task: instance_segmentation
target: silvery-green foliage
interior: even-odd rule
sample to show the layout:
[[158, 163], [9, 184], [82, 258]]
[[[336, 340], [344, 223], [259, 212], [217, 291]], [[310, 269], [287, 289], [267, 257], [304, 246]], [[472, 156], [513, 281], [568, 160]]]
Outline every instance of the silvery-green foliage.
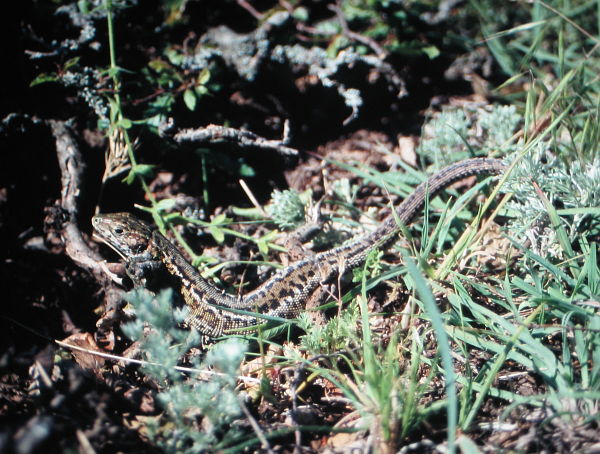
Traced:
[[292, 189], [288, 189], [283, 191], [273, 190], [271, 203], [267, 207], [267, 211], [279, 228], [283, 230], [287, 230], [299, 227], [305, 220], [305, 205], [298, 192]]
[[522, 120], [522, 116], [516, 111], [516, 107], [512, 105], [503, 106], [499, 105], [493, 105], [490, 111], [483, 110], [478, 117], [479, 125], [486, 135], [484, 146], [489, 149], [503, 149], [507, 147], [509, 141], [514, 134]]
[[584, 160], [565, 161], [550, 151], [550, 145], [542, 141], [533, 152], [523, 157], [511, 174], [505, 186], [506, 190], [515, 194], [508, 206], [514, 216], [509, 226], [512, 234], [520, 240], [530, 239], [532, 249], [543, 256], [561, 256], [561, 250], [557, 242], [555, 229], [551, 227], [547, 209], [533, 183], [535, 183], [556, 210], [583, 208], [577, 212], [559, 217], [571, 241], [593, 230], [599, 224], [600, 218], [597, 213], [587, 211], [586, 208], [597, 209], [600, 205], [600, 155], [588, 161]]
[[[191, 453], [215, 450], [240, 434], [236, 423], [242, 414], [240, 404], [235, 389], [237, 372], [246, 350], [246, 344], [238, 339], [231, 339], [215, 344], [207, 354], [205, 360], [201, 362], [196, 359], [190, 359], [196, 370], [185, 373], [174, 368], [191, 349], [200, 345], [200, 335], [194, 330], [177, 328], [187, 315], [187, 309], [173, 309], [172, 291], [168, 289], [155, 295], [145, 290], [136, 290], [129, 293], [126, 299], [135, 306], [136, 320], [123, 326], [123, 332], [133, 340], [140, 342], [143, 356], [148, 363], [143, 366], [142, 371], [155, 380], [161, 388], [155, 398], [164, 411], [156, 420], [148, 420], [147, 429], [150, 439], [162, 450], [169, 453]], [[208, 370], [217, 372], [207, 380], [200, 372]]]
[[466, 158], [477, 156], [486, 156], [493, 152], [512, 152], [516, 147], [510, 140], [522, 122], [522, 117], [513, 106], [491, 105], [493, 106], [468, 105], [464, 107], [448, 109], [436, 114], [425, 124], [418, 152], [422, 157], [431, 162], [438, 168]]
[[342, 311], [338, 317], [332, 317], [325, 325], [314, 323], [314, 321], [308, 313], [301, 313], [299, 320], [299, 326], [307, 333], [301, 339], [302, 344], [312, 355], [329, 354], [350, 348], [358, 339], [357, 333], [359, 316], [360, 315], [357, 304], [351, 304]]
[[447, 110], [441, 112], [427, 123], [424, 127], [424, 131], [423, 138], [419, 147], [419, 153], [428, 158], [440, 167], [447, 165], [457, 160], [468, 157], [467, 153], [465, 143], [469, 128], [469, 123], [465, 114], [462, 110]]
[[[167, 289], [161, 292], [155, 297], [148, 291], [141, 289], [137, 289], [127, 294], [128, 301], [135, 306], [136, 320], [126, 324], [122, 328], [124, 333], [133, 340], [141, 340], [145, 358], [150, 363], [144, 366], [145, 372], [160, 380], [170, 380], [177, 379], [180, 374], [174, 368], [179, 362], [181, 357], [192, 347], [200, 343], [200, 336], [196, 331], [177, 328], [178, 324], [184, 320], [187, 309], [179, 310], [173, 310], [173, 293], [171, 289]], [[145, 325], [152, 328], [148, 330], [144, 330]]]

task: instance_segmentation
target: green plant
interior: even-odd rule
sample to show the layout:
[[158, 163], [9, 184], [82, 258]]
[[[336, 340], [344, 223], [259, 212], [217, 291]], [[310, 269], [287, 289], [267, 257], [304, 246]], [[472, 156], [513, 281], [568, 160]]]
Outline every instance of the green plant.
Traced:
[[[550, 407], [549, 422], [552, 426], [559, 423], [553, 418], [560, 418], [571, 424], [593, 424], [600, 401], [600, 366], [598, 354], [600, 339], [597, 328], [600, 319], [588, 302], [600, 298], [600, 276], [594, 244], [575, 266], [575, 277], [570, 277], [542, 257], [523, 249], [526, 259], [535, 262], [537, 266], [530, 270], [529, 279], [507, 275], [504, 281], [495, 281], [489, 284], [475, 282], [465, 276], [455, 276], [453, 290], [447, 295], [460, 322], [450, 332], [464, 353], [477, 349], [489, 353], [492, 357], [469, 382], [464, 376], [459, 381], [465, 385], [462, 394], [461, 426], [467, 431], [471, 426], [486, 396], [492, 396], [509, 401], [505, 416], [516, 406]], [[524, 397], [493, 386], [500, 369], [508, 361], [515, 362], [541, 379], [547, 391], [536, 396]], [[492, 310], [476, 301], [465, 286], [473, 286], [498, 309]], [[560, 348], [552, 348], [547, 341], [554, 337], [558, 337]], [[547, 279], [534, 268], [542, 268], [548, 275]], [[531, 314], [524, 318], [523, 312]]]
[[312, 356], [333, 354], [342, 350], [353, 349], [358, 346], [359, 339], [356, 332], [359, 315], [358, 307], [354, 304], [348, 304], [339, 315], [328, 320], [325, 325], [315, 324], [313, 320], [308, 313], [302, 314], [298, 321], [298, 325], [306, 334], [301, 337], [301, 344]]
[[295, 190], [290, 189], [282, 191], [274, 190], [271, 196], [271, 202], [267, 209], [268, 213], [279, 228], [287, 230], [299, 227], [305, 220], [305, 202], [301, 199], [301, 195]]
[[494, 105], [482, 107], [476, 104], [465, 106], [461, 109], [451, 108], [436, 114], [424, 125], [422, 139], [417, 151], [424, 161], [435, 163], [435, 168], [439, 168], [454, 161], [474, 156], [487, 156], [493, 153], [503, 152], [504, 154], [515, 152], [517, 148], [516, 144], [511, 140], [523, 120], [521, 115], [517, 113], [515, 106], [508, 106]]
[[524, 157], [507, 182], [515, 196], [509, 206], [513, 218], [510, 224], [511, 231], [519, 241], [528, 240], [534, 251], [547, 257], [564, 258], [567, 251], [567, 257], [573, 256], [571, 247], [565, 245], [576, 243], [581, 236], [597, 237], [600, 232], [596, 227], [600, 218], [600, 184], [600, 156], [583, 157], [574, 161], [570, 158], [562, 159], [557, 155], [550, 152], [553, 145], [545, 141], [539, 143], [535, 150]]
[[469, 123], [465, 114], [462, 110], [448, 110], [441, 113], [424, 126], [425, 131], [430, 130], [429, 138], [424, 138], [421, 142], [419, 149], [419, 154], [428, 156], [439, 168], [448, 164], [453, 160], [459, 158], [466, 158], [468, 155], [465, 149], [465, 142], [468, 135], [468, 129]]
[[[235, 390], [239, 365], [246, 351], [246, 343], [236, 339], [227, 340], [213, 346], [201, 363], [196, 356], [190, 358], [192, 366], [187, 375], [176, 367], [187, 354], [201, 342], [197, 331], [177, 328], [177, 323], [182, 323], [188, 310], [173, 310], [173, 292], [169, 289], [155, 296], [144, 290], [135, 291], [128, 294], [128, 300], [135, 306], [136, 320], [123, 326], [123, 331], [131, 340], [139, 342], [145, 360], [142, 371], [160, 387], [155, 399], [164, 411], [159, 417], [146, 419], [146, 432], [153, 442], [166, 452], [189, 453], [223, 448], [230, 444], [239, 442], [244, 433], [238, 423], [242, 415], [240, 399]], [[202, 375], [211, 368], [213, 372], [208, 380]]]
[[[366, 302], [369, 269], [374, 261], [379, 262], [378, 254], [373, 254], [363, 269], [359, 297], [337, 318], [332, 320], [324, 327], [306, 324], [307, 334], [302, 337], [302, 344], [315, 355], [328, 358], [322, 365], [311, 367], [314, 373], [322, 376], [337, 386], [349, 401], [359, 417], [351, 426], [361, 430], [369, 430], [371, 443], [364, 448], [382, 452], [395, 452], [397, 446], [433, 412], [438, 412], [445, 404], [439, 402], [427, 409], [423, 404], [423, 400], [430, 388], [431, 382], [438, 371], [436, 364], [423, 357], [423, 337], [414, 330], [407, 338], [396, 332], [384, 344], [381, 339], [374, 339]], [[423, 377], [423, 368], [430, 371]]]

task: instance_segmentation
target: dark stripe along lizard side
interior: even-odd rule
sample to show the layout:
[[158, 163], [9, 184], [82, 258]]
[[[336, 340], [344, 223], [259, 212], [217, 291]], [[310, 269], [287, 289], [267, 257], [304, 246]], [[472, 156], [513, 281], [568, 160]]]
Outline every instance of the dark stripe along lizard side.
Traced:
[[340, 246], [299, 261], [279, 271], [259, 287], [243, 296], [237, 297], [226, 293], [209, 282], [189, 263], [178, 249], [157, 230], [129, 213], [114, 213], [95, 216], [92, 220], [96, 235], [124, 258], [129, 275], [137, 268], [154, 266], [162, 262], [171, 274], [179, 278], [183, 297], [191, 311], [186, 323], [207, 336], [216, 337], [253, 327], [263, 322], [261, 318], [247, 314], [233, 313], [230, 309], [252, 312], [272, 317], [289, 319], [298, 317], [305, 307], [308, 299], [320, 285], [340, 273], [360, 265], [373, 248], [385, 248], [393, 242], [400, 231], [399, 225], [408, 225], [423, 207], [426, 199], [432, 198], [440, 191], [458, 180], [475, 175], [496, 175], [504, 172], [506, 166], [498, 159], [476, 158], [462, 161], [444, 168], [419, 186], [396, 208], [396, 216], [391, 215], [372, 233], [355, 238]]

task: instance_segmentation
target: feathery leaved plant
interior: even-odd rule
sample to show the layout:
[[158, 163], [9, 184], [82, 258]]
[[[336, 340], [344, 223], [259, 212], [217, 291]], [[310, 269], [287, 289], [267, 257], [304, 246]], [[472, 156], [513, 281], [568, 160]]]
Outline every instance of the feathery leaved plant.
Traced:
[[487, 156], [491, 153], [512, 153], [518, 148], [510, 139], [517, 130], [523, 119], [514, 106], [493, 105], [482, 107], [478, 105], [467, 105], [461, 109], [450, 108], [436, 114], [424, 125], [421, 142], [417, 150], [418, 154], [427, 162], [433, 162], [437, 169], [453, 162], [475, 156]]
[[545, 141], [539, 143], [533, 151], [525, 156], [507, 181], [507, 186], [514, 195], [509, 207], [512, 217], [509, 229], [518, 241], [528, 240], [532, 250], [540, 254], [559, 258], [564, 257], [559, 235], [564, 230], [568, 243], [575, 243], [581, 235], [598, 237], [600, 233], [600, 161], [600, 155], [575, 159], [560, 156], [551, 152], [552, 145]]
[[279, 228], [283, 230], [288, 230], [296, 228], [303, 224], [305, 220], [305, 203], [298, 192], [292, 189], [282, 191], [274, 190], [271, 196], [271, 202], [267, 207], [268, 213]]
[[304, 348], [313, 356], [333, 354], [342, 350], [356, 348], [358, 339], [356, 331], [359, 317], [359, 312], [356, 304], [348, 304], [341, 312], [339, 316], [333, 317], [324, 325], [315, 324], [313, 320], [308, 313], [303, 313], [299, 318], [298, 325], [306, 334], [302, 336], [300, 340]]
[[431, 131], [431, 134], [424, 135], [419, 147], [419, 155], [426, 156], [439, 167], [442, 167], [456, 160], [468, 157], [468, 152], [465, 148], [465, 140], [468, 135], [469, 123], [465, 114], [462, 110], [446, 110], [433, 117], [424, 127], [424, 131]]
[[[123, 331], [130, 339], [140, 342], [145, 362], [141, 370], [156, 382], [160, 390], [155, 397], [163, 412], [159, 417], [146, 419], [147, 433], [155, 445], [167, 453], [193, 453], [217, 450], [238, 442], [244, 433], [240, 426], [241, 411], [239, 397], [236, 393], [237, 372], [246, 350], [245, 342], [235, 339], [229, 339], [213, 346], [202, 363], [196, 358], [191, 359], [193, 368], [186, 374], [176, 368], [186, 354], [200, 343], [200, 337], [196, 330], [184, 330], [176, 327], [185, 319], [186, 308], [173, 310], [172, 292], [169, 288], [155, 296], [144, 290], [135, 290], [127, 294], [128, 301], [135, 306], [136, 320], [123, 325]], [[200, 377], [200, 372], [211, 368], [219, 372], [210, 376], [209, 381]]]

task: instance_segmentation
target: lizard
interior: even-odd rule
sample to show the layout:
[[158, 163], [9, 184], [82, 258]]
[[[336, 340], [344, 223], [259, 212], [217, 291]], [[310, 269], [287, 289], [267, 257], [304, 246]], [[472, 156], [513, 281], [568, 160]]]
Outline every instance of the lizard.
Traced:
[[262, 285], [242, 296], [232, 296], [208, 281], [188, 262], [184, 256], [158, 229], [128, 213], [112, 213], [95, 215], [92, 219], [95, 236], [116, 251], [125, 261], [126, 270], [134, 283], [144, 285], [144, 275], [149, 269], [164, 265], [170, 274], [177, 278], [184, 301], [189, 308], [189, 314], [185, 322], [205, 336], [214, 337], [243, 332], [254, 329], [266, 318], [292, 319], [298, 317], [305, 308], [307, 301], [321, 285], [337, 275], [360, 265], [374, 248], [385, 249], [393, 243], [401, 231], [401, 226], [406, 226], [415, 218], [424, 205], [425, 201], [458, 180], [475, 175], [498, 175], [504, 173], [506, 167], [501, 160], [489, 158], [471, 158], [447, 166], [421, 184], [372, 232], [358, 236], [337, 247], [313, 255], [298, 261], [278, 271]]

